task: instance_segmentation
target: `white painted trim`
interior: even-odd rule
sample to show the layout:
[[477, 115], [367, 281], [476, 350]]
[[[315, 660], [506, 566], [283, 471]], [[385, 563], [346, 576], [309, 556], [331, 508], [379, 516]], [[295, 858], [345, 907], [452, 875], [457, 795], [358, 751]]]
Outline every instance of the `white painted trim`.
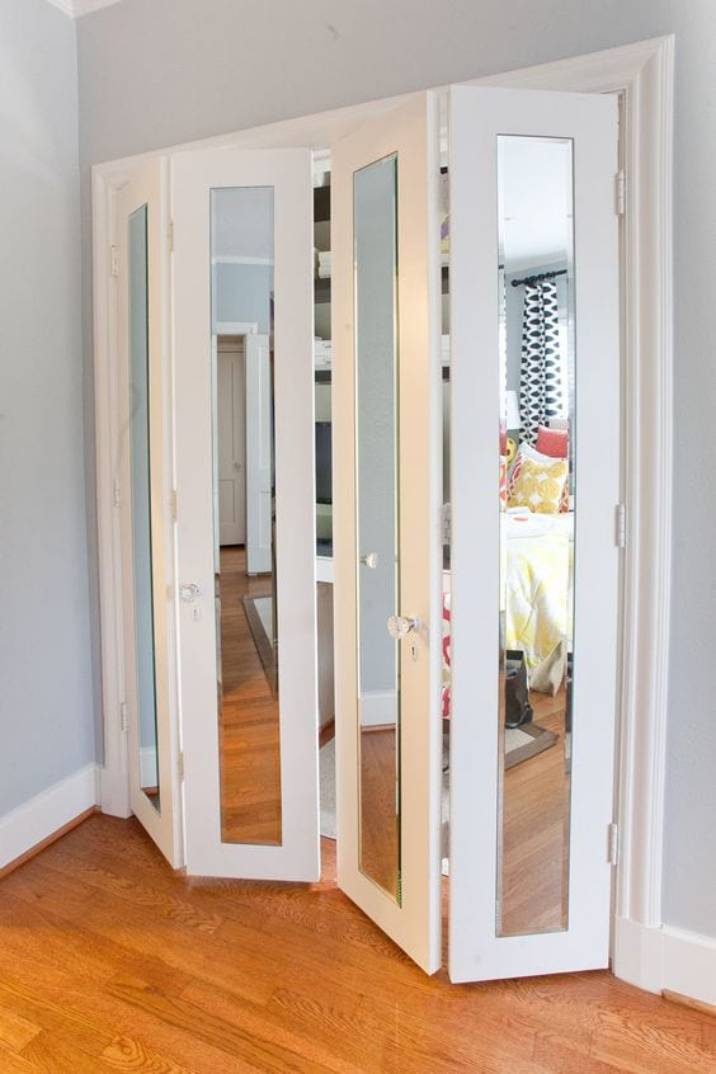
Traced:
[[273, 259], [245, 256], [235, 256], [228, 255], [224, 256], [212, 256], [211, 261], [212, 265], [223, 264], [251, 266], [263, 266], [267, 267], [275, 265]]
[[0, 869], [11, 863], [99, 802], [98, 766], [92, 763], [60, 781], [0, 818]]
[[615, 953], [619, 954], [622, 978], [646, 990], [657, 993], [664, 991], [674, 992], [716, 1007], [716, 939], [671, 926], [647, 927], [627, 918], [617, 918], [615, 925]]
[[68, 16], [72, 18], [78, 18], [102, 8], [110, 6], [119, 2], [119, 0], [49, 0], [50, 3], [61, 10]]
[[94, 371], [99, 591], [100, 595], [100, 630], [104, 740], [104, 763], [100, 773], [101, 805], [103, 812], [125, 818], [131, 814], [129, 800], [127, 734], [122, 730], [121, 709], [124, 698], [124, 680], [123, 601], [120, 515], [115, 500], [115, 481], [118, 477], [119, 399], [117, 376], [117, 280], [111, 275], [111, 248], [115, 241], [115, 205], [117, 192], [126, 182], [127, 170], [118, 170], [112, 175], [103, 175], [94, 169], [92, 179], [93, 213]]
[[396, 722], [396, 691], [365, 691], [359, 699], [360, 711], [360, 721], [362, 727], [394, 726]]
[[239, 335], [243, 336], [257, 334], [258, 330], [258, 322], [229, 322], [221, 321], [216, 323], [214, 334], [216, 337], [230, 335]]

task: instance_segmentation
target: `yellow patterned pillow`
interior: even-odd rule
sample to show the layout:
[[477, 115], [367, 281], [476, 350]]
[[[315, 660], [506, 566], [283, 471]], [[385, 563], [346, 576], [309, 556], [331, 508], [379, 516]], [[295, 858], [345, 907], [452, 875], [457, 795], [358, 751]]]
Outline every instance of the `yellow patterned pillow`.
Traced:
[[508, 507], [526, 507], [536, 513], [558, 513], [568, 473], [568, 463], [566, 459], [561, 459], [548, 463], [543, 463], [526, 456], [522, 459], [520, 469], [511, 485]]

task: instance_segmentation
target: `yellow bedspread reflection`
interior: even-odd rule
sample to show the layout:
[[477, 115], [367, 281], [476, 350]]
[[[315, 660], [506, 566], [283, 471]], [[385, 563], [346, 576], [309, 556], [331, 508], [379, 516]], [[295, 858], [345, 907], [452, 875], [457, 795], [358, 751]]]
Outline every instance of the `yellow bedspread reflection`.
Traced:
[[554, 693], [558, 689], [564, 674], [567, 650], [571, 648], [572, 610], [573, 514], [537, 515], [522, 511], [503, 514], [503, 525], [501, 585], [505, 627], [505, 647], [524, 652], [530, 687], [541, 692]]

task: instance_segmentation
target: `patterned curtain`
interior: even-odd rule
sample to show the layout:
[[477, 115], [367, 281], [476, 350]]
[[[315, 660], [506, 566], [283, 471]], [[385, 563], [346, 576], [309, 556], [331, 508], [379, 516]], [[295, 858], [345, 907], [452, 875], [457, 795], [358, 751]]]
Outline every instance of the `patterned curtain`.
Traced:
[[525, 284], [522, 331], [520, 383], [520, 399], [521, 439], [531, 444], [536, 442], [538, 425], [547, 425], [550, 419], [563, 414], [563, 392], [562, 375], [560, 362], [557, 288], [554, 278]]

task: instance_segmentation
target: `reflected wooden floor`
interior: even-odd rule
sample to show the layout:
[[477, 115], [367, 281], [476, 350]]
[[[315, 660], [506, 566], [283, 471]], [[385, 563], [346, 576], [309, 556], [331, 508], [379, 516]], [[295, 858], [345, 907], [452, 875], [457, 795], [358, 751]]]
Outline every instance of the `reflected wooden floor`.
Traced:
[[[558, 735], [558, 741], [547, 750], [507, 770], [504, 783], [504, 870], [502, 892], [502, 931], [506, 934], [552, 930], [567, 927], [568, 886], [569, 777], [565, 769], [564, 752], [564, 693], [562, 689], [554, 698], [530, 692], [535, 722]], [[398, 834], [395, 819], [395, 744], [393, 730], [370, 730], [362, 734], [361, 781], [362, 871], [391, 893], [396, 894], [398, 856]]]
[[278, 708], [249, 627], [243, 597], [271, 594], [271, 579], [267, 576], [248, 578], [245, 572], [245, 550], [241, 547], [221, 548], [220, 594], [221, 598], [221, 655], [223, 687], [219, 729], [222, 840], [226, 842], [270, 844], [281, 844], [280, 742]]
[[396, 733], [394, 727], [364, 729], [361, 735], [361, 870], [386, 891], [396, 898], [397, 889], [399, 858], [399, 826], [396, 811]]
[[[137, 823], [97, 815], [0, 882], [0, 1071], [4, 1074], [110, 1074], [119, 1071], [170, 1074], [254, 1074], [258, 1072], [323, 1074], [712, 1074], [716, 1068], [716, 1019], [643, 993], [602, 972], [462, 986], [450, 985], [444, 972], [428, 979], [336, 888], [332, 877], [315, 886], [232, 881], [192, 881], [173, 873]], [[329, 866], [334, 843], [323, 843]]]
[[504, 781], [503, 873], [502, 889], [502, 932], [507, 935], [559, 929], [567, 926], [568, 888], [569, 792], [570, 778], [565, 768], [564, 739], [565, 701], [563, 688], [554, 698], [530, 691], [535, 723], [558, 734], [558, 741], [545, 751], [507, 770]]

